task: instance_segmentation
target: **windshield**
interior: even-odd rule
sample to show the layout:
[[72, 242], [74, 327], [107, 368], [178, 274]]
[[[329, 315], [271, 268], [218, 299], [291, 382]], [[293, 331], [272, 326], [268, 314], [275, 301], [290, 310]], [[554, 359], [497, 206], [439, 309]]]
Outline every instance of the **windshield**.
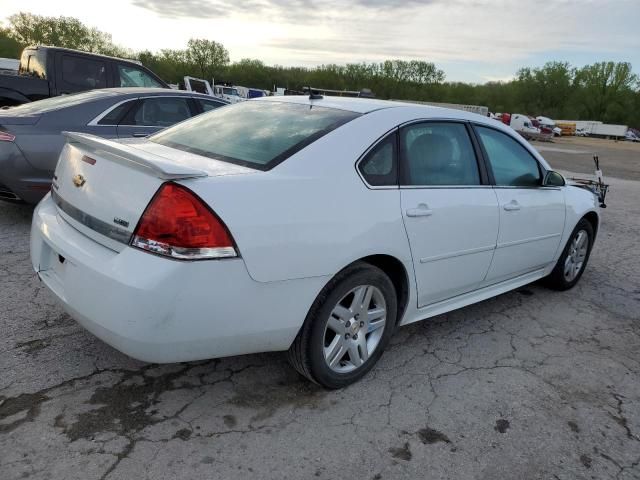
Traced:
[[239, 95], [238, 91], [234, 88], [223, 88], [223, 93], [227, 95], [232, 95], [239, 96]]
[[228, 162], [263, 170], [268, 170], [334, 129], [359, 116], [357, 113], [335, 109], [302, 104], [256, 101], [249, 101], [217, 109], [167, 129], [151, 137], [151, 141], [181, 150]]
[[58, 96], [19, 105], [4, 111], [9, 111], [13, 114], [37, 114], [72, 106], [88, 101], [103, 98], [108, 95], [115, 95], [111, 93], [93, 90], [74, 94]]

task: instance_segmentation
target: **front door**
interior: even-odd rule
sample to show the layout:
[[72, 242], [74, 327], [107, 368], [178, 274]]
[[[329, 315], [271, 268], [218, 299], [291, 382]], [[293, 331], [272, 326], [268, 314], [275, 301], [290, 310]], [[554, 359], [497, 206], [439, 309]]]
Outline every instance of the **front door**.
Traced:
[[495, 283], [533, 271], [549, 265], [558, 249], [565, 223], [565, 208], [564, 193], [562, 187], [542, 187], [543, 170], [531, 153], [516, 140], [504, 133], [492, 128], [481, 126], [475, 126], [476, 131], [485, 151], [495, 182], [495, 189], [500, 209], [500, 228], [495, 255], [485, 283]]
[[417, 283], [418, 307], [424, 306], [474, 290], [483, 282], [490, 266], [497, 240], [499, 215], [495, 192], [481, 174], [467, 126], [463, 123], [447, 122], [422, 122], [403, 127], [400, 131], [401, 181], [401, 206], [405, 226], [409, 239]]

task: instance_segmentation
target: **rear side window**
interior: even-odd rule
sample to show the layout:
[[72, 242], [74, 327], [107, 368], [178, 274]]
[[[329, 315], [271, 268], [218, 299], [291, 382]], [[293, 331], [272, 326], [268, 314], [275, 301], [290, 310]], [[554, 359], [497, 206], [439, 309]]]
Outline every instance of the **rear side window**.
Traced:
[[358, 113], [313, 105], [270, 101], [247, 101], [215, 110], [152, 136], [149, 140], [171, 147], [205, 156], [262, 170], [268, 170], [306, 146], [343, 124], [359, 116]]
[[536, 159], [518, 142], [506, 134], [491, 128], [476, 126], [476, 130], [487, 154], [490, 166], [497, 186], [518, 186], [529, 187], [540, 186], [542, 182], [542, 176]]
[[138, 104], [127, 116], [121, 124], [124, 125], [147, 126], [154, 126], [167, 127], [191, 117], [191, 114], [187, 97], [153, 97], [140, 100]]
[[400, 131], [400, 140], [401, 156], [403, 163], [403, 175], [402, 184], [414, 186], [453, 186], [480, 185], [480, 179], [477, 161], [474, 150], [465, 125], [457, 123], [446, 123], [426, 122], [403, 127]]
[[19, 74], [27, 75], [43, 79], [46, 79], [46, 52], [39, 50], [25, 50], [22, 55], [19, 70]]
[[68, 55], [62, 55], [62, 80], [66, 83], [81, 88], [87, 89], [102, 88], [106, 87], [106, 64], [100, 61]]
[[143, 70], [135, 67], [123, 65], [118, 65], [118, 71], [119, 87], [144, 87], [159, 88], [164, 87], [157, 80]]
[[132, 104], [138, 100], [134, 99], [123, 103], [117, 106], [111, 110], [103, 117], [98, 122], [99, 125], [106, 125], [113, 126], [117, 125], [120, 120], [132, 106]]
[[374, 186], [397, 186], [397, 137], [395, 132], [394, 132], [378, 143], [366, 156], [360, 163], [358, 167], [362, 175], [368, 184]]

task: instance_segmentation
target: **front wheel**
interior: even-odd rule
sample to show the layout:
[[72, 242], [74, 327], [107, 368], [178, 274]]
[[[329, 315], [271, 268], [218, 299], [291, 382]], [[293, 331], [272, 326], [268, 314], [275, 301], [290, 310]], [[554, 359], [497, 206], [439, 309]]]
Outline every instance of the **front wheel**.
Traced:
[[551, 273], [547, 278], [547, 285], [557, 290], [566, 290], [571, 288], [578, 282], [586, 267], [589, 257], [594, 238], [594, 233], [593, 228], [590, 222], [583, 218], [578, 223], [574, 229], [556, 265]]
[[396, 323], [397, 301], [395, 288], [387, 275], [377, 267], [364, 263], [357, 263], [341, 272], [323, 289], [310, 310], [302, 328], [288, 352], [289, 360], [296, 370], [309, 379], [327, 388], [340, 388], [355, 382], [361, 378], [370, 370], [380, 357], [392, 334]]

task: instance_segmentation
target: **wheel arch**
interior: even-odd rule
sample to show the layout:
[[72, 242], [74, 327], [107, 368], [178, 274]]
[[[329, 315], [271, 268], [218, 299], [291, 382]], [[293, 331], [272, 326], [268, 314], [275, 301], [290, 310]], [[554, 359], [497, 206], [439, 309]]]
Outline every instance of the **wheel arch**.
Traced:
[[391, 255], [383, 254], [374, 254], [359, 259], [346, 266], [346, 268], [358, 262], [367, 263], [380, 269], [389, 277], [395, 288], [397, 296], [397, 312], [396, 325], [400, 324], [403, 317], [406, 312], [409, 300], [410, 289], [409, 276], [405, 265], [397, 258]]
[[593, 229], [594, 235], [594, 242], [597, 235], [599, 226], [599, 215], [594, 211], [588, 211], [582, 218], [582, 219], [586, 219], [591, 225]]

